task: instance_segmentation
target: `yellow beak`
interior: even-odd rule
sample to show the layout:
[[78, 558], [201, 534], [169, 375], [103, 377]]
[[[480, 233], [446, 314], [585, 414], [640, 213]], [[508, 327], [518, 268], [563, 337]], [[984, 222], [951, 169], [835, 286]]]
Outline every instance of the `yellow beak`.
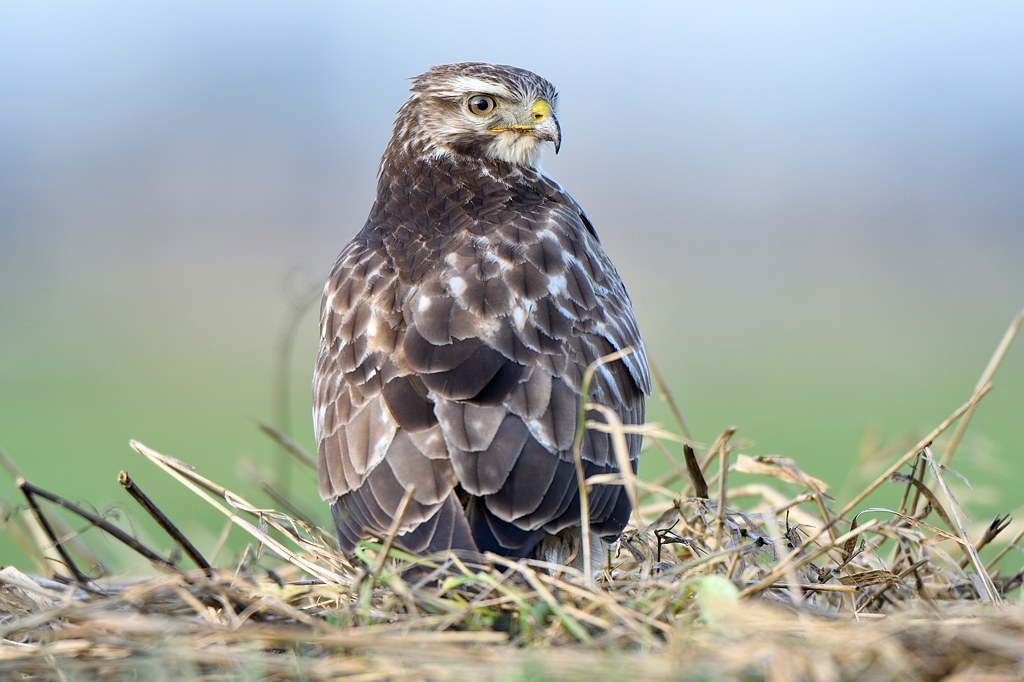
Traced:
[[560, 150], [561, 134], [560, 126], [549, 105], [545, 100], [540, 99], [535, 101], [531, 107], [532, 122], [491, 128], [491, 132], [515, 132], [533, 135], [541, 140], [553, 142], [556, 154]]

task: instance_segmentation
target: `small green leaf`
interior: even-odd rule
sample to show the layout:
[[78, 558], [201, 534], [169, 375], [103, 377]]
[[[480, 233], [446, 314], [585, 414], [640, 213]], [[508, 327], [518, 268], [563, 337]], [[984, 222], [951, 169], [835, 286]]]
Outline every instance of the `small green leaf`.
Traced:
[[686, 582], [687, 589], [693, 594], [699, 611], [699, 616], [704, 623], [711, 626], [721, 626], [735, 613], [739, 605], [739, 591], [733, 583], [722, 576], [712, 575], [692, 579]]

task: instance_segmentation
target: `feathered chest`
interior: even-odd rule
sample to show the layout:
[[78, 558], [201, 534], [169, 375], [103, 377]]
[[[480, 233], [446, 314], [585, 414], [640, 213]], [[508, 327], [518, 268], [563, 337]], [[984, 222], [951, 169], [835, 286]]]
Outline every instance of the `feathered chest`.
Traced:
[[[380, 178], [377, 201], [362, 232], [341, 257], [332, 278], [340, 293], [330, 301], [343, 320], [353, 320], [353, 332], [362, 327], [361, 320], [378, 331], [362, 351], [418, 357], [423, 350], [422, 367], [434, 366], [433, 356], [443, 351], [453, 355], [451, 362], [464, 361], [461, 341], [475, 338], [512, 362], [545, 364], [556, 377], [568, 373], [570, 385], [577, 385], [586, 365], [612, 350], [641, 345], [629, 301], [618, 275], [575, 201], [553, 182], [538, 174], [527, 175], [492, 166], [423, 165], [395, 173], [386, 167]], [[640, 386], [647, 388], [646, 368], [641, 356], [624, 360]], [[357, 335], [347, 339], [348, 325], [341, 324], [340, 342], [360, 343]], [[369, 324], [374, 317], [384, 324]], [[347, 281], [364, 282], [348, 287]]]
[[565, 254], [587, 249], [586, 240], [596, 241], [585, 229], [578, 206], [560, 187], [539, 174], [509, 167], [505, 164], [461, 163], [445, 159], [426, 163], [418, 160], [400, 168], [384, 167], [378, 186], [378, 196], [363, 232], [369, 248], [386, 252], [401, 282], [417, 286], [436, 273], [453, 277], [465, 271], [467, 292], [474, 279], [485, 281], [505, 277], [514, 294], [532, 296], [551, 284], [539, 275], [565, 267]]

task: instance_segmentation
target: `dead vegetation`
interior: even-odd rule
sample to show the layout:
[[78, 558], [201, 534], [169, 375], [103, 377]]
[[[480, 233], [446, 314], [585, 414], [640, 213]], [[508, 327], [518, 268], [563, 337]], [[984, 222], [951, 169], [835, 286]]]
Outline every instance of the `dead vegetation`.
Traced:
[[[1024, 609], [1018, 603], [1023, 572], [1005, 568], [1018, 560], [1024, 530], [1000, 516], [981, 529], [969, 528], [948, 484], [950, 462], [976, 405], [988, 392], [993, 375], [1024, 317], [1018, 315], [970, 398], [849, 501], [834, 501], [823, 484], [786, 458], [745, 455], [728, 429], [710, 447], [690, 449], [688, 438], [654, 426], [644, 427], [649, 456], [665, 455], [672, 472], [660, 481], [625, 480], [638, 502], [633, 522], [603, 575], [591, 576], [491, 556], [489, 564], [475, 565], [452, 556], [421, 560], [390, 549], [389, 538], [362, 544], [353, 566], [337, 554], [332, 536], [267, 490], [279, 510], [263, 508], [203, 477], [191, 467], [133, 441], [134, 450], [225, 516], [227, 526], [252, 538], [251, 550], [231, 568], [216, 567], [124, 473], [120, 483], [180, 549], [163, 557], [113, 522], [19, 477], [26, 504], [8, 514], [6, 525], [47, 577], [30, 576], [9, 567], [0, 571], [0, 677], [15, 679], [324, 679], [634, 679], [908, 680], [1024, 678]], [[147, 559], [156, 570], [144, 580], [91, 575], [90, 534], [105, 533]], [[903, 491], [895, 508], [866, 506], [869, 496], [884, 485]], [[621, 424], [591, 424], [587, 427], [622, 431]]]

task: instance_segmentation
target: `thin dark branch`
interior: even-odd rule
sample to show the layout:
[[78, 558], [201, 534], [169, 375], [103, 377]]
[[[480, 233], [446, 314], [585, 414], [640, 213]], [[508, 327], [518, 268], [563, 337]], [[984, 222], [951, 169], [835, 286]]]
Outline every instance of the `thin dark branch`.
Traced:
[[176, 526], [152, 501], [133, 480], [126, 471], [120, 471], [118, 478], [119, 483], [125, 490], [183, 550], [196, 565], [210, 575], [212, 571], [212, 567], [202, 554], [184, 535]]
[[657, 365], [654, 361], [651, 354], [647, 353], [649, 368], [659, 390], [680, 430], [681, 435], [688, 441], [693, 440], [686, 425], [681, 412], [676, 403], [673, 395], [668, 389], [667, 384]]
[[[320, 300], [321, 287], [313, 287], [294, 297], [291, 312], [284, 324], [284, 330], [279, 340], [279, 349], [275, 374], [274, 388], [275, 410], [279, 426], [283, 431], [291, 428], [291, 382], [293, 349], [298, 332], [302, 327], [300, 322]], [[279, 472], [281, 485], [286, 491], [290, 486], [289, 470], [283, 463]], [[295, 454], [294, 450], [285, 445], [287, 449]], [[290, 443], [290, 439], [283, 437]]]
[[[975, 545], [975, 550], [979, 551], [990, 543], [1010, 525], [1011, 519], [1008, 515], [999, 516], [997, 515], [992, 522], [986, 529], [983, 536], [979, 539]], [[970, 558], [966, 556], [961, 559], [959, 564], [961, 568], [965, 568]]]
[[37, 488], [22, 477], [18, 477], [16, 483], [23, 493], [39, 524], [50, 540], [53, 546], [60, 555], [64, 564], [72, 573], [76, 581], [82, 584], [87, 584], [92, 581], [81, 572], [72, 558], [63, 546], [63, 542], [58, 538], [49, 521], [35, 500], [35, 494], [64, 506], [62, 498], [60, 501], [46, 491]]
[[313, 521], [309, 515], [295, 505], [281, 493], [268, 483], [260, 483], [260, 489], [273, 500], [274, 504], [294, 519], [297, 519], [311, 528], [316, 528], [317, 524]]
[[84, 519], [155, 564], [162, 567], [175, 571], [179, 570], [175, 565], [142, 544], [136, 539], [104, 519], [57, 495], [34, 485], [21, 478], [17, 483], [25, 494], [41, 523], [50, 535], [58, 550], [75, 573], [75, 577], [80, 581], [88, 581], [75, 567], [62, 548], [62, 544], [53, 535], [48, 523], [42, 515], [33, 499], [36, 495], [62, 507]]
[[694, 496], [699, 498], [708, 499], [708, 486], [696, 457], [694, 450], [689, 444], [684, 444], [683, 448], [684, 452], [684, 459], [689, 477], [694, 488]]
[[266, 435], [272, 439], [286, 451], [291, 454], [303, 465], [311, 469], [316, 469], [317, 463], [314, 458], [290, 438], [279, 430], [272, 426], [256, 420], [257, 427]]

